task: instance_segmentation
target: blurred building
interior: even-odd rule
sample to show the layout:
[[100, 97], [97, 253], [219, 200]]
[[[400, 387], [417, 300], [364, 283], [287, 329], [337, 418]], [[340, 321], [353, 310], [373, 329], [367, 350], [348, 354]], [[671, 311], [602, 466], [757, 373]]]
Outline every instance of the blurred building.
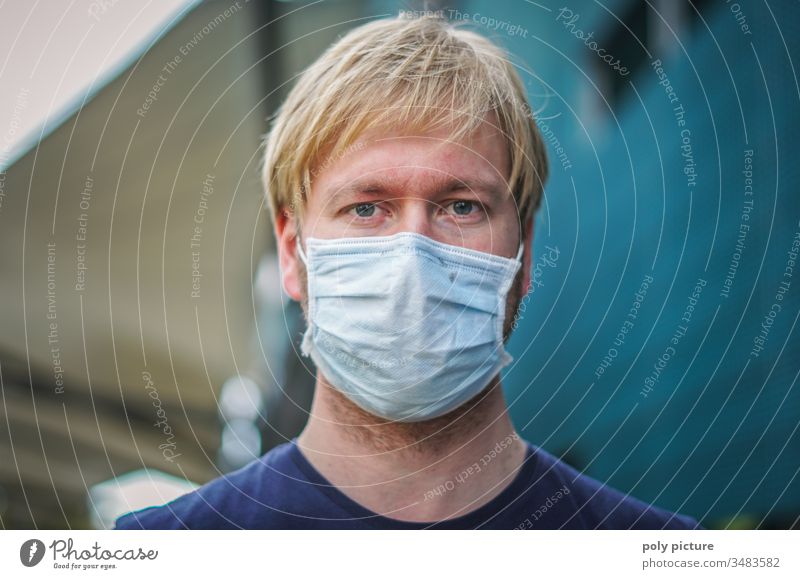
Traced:
[[[3, 527], [83, 527], [98, 518], [87, 496], [93, 485], [144, 468], [200, 483], [237, 464], [244, 448], [259, 454], [264, 445], [227, 436], [229, 458], [221, 442], [228, 421], [218, 412], [222, 385], [242, 375], [256, 382], [266, 399], [275, 390], [266, 366], [289, 367], [280, 357], [289, 352], [286, 328], [296, 323], [297, 313], [283, 315], [274, 260], [262, 262], [272, 243], [258, 172], [261, 139], [278, 75], [268, 57], [276, 37], [269, 23], [275, 3], [204, 2], [157, 31], [125, 70], [74, 105], [57, 126], [44, 126], [41, 140], [3, 171], [3, 200], [0, 215], [0, 285], [3, 297], [0, 342], [4, 420], [8, 425], [0, 430], [0, 490]], [[256, 435], [266, 430], [266, 407], [254, 399]], [[275, 294], [271, 302], [254, 293], [254, 279], [258, 270], [263, 290]], [[302, 423], [284, 417], [281, 429], [296, 433]], [[234, 388], [227, 408], [242, 410]]]

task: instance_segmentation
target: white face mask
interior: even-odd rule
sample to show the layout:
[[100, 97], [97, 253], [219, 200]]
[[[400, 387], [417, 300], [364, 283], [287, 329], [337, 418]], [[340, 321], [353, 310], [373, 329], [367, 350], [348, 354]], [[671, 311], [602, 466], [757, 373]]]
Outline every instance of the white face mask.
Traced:
[[441, 243], [416, 233], [404, 232], [389, 236], [327, 239], [307, 238], [307, 257], [298, 241], [298, 252], [307, 267], [309, 323], [300, 351], [311, 358], [330, 383], [360, 407], [373, 414], [391, 420], [411, 422], [438, 417], [462, 405], [483, 390], [502, 368], [514, 359], [504, 350], [503, 333], [507, 294], [520, 267], [523, 245], [514, 259]]

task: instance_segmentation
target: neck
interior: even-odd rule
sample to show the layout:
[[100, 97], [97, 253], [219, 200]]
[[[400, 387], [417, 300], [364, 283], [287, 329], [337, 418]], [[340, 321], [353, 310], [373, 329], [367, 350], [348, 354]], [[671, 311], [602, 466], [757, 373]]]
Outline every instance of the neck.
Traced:
[[441, 417], [421, 422], [401, 423], [387, 421], [364, 411], [327, 383], [323, 376], [318, 372], [316, 391], [308, 424], [298, 439], [300, 449], [315, 468], [342, 492], [363, 506], [381, 515], [405, 521], [432, 522], [462, 516], [492, 500], [512, 481], [524, 459], [525, 445], [514, 429], [509, 417], [498, 376], [484, 391], [469, 402]]

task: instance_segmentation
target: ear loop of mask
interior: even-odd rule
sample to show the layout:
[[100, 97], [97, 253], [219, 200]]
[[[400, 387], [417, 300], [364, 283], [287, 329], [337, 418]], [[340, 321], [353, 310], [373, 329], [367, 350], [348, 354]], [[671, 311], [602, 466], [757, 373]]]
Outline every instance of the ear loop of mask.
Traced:
[[302, 245], [300, 241], [300, 237], [299, 234], [296, 238], [296, 242], [297, 252], [303, 262], [306, 266], [308, 266], [307, 259], [302, 247]]

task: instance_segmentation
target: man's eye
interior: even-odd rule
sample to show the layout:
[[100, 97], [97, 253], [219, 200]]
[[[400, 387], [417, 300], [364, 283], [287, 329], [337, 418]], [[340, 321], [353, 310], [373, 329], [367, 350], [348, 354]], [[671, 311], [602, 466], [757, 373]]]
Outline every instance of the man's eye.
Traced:
[[361, 203], [352, 207], [355, 211], [357, 216], [366, 218], [374, 216], [376, 205], [375, 203]]
[[456, 215], [463, 216], [469, 215], [477, 208], [477, 204], [474, 202], [466, 200], [458, 200], [451, 203], [452, 210]]

